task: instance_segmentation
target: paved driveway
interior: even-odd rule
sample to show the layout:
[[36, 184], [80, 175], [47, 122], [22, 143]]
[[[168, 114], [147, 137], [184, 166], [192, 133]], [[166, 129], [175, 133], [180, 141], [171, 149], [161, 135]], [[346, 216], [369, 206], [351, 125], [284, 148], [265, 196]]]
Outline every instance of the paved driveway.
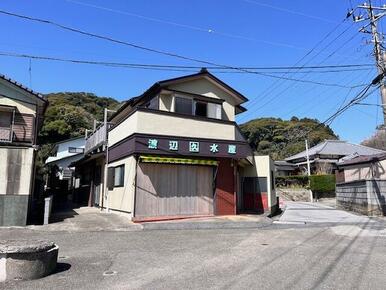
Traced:
[[285, 201], [285, 210], [284, 214], [280, 218], [278, 223], [295, 224], [320, 223], [337, 224], [366, 224], [375, 222], [374, 220], [366, 216], [356, 214], [346, 211], [336, 209], [336, 208], [319, 203], [297, 202]]

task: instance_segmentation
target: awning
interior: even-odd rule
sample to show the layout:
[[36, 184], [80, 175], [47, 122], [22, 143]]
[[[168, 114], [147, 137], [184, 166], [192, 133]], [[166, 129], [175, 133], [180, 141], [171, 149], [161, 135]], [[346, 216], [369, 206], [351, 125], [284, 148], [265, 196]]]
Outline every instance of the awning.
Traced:
[[219, 161], [207, 159], [198, 159], [178, 158], [163, 157], [157, 156], [146, 156], [142, 155], [140, 156], [140, 160], [141, 162], [150, 163], [159, 163], [180, 164], [202, 165], [217, 166]]

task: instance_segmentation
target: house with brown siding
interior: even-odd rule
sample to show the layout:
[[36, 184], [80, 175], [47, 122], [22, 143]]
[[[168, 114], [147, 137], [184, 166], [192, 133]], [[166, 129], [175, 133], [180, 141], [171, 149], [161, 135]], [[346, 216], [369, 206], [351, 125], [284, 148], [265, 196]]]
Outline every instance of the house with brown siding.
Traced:
[[37, 134], [43, 120], [43, 116], [47, 102], [43, 96], [0, 74], [0, 181], [0, 226], [26, 225], [28, 208], [34, 185], [35, 161], [35, 156], [37, 148]]
[[[141, 95], [129, 100], [116, 112], [110, 115], [109, 122], [103, 124], [86, 137], [85, 158], [75, 163], [79, 189], [75, 192], [76, 201], [98, 206], [104, 209], [126, 213], [134, 220], [145, 220], [217, 215], [232, 215], [244, 212], [262, 212], [276, 207], [276, 196], [274, 188], [274, 166], [269, 157], [261, 158], [256, 156], [242, 135], [235, 121], [236, 115], [246, 110], [241, 105], [248, 100], [243, 95], [204, 69], [198, 73], [157, 82]], [[265, 168], [259, 171], [258, 167]]]

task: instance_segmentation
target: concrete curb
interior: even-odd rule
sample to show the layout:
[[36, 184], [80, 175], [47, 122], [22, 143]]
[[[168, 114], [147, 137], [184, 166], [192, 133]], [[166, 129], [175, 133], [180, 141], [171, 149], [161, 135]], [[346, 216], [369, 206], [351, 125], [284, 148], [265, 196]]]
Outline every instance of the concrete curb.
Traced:
[[143, 230], [196, 230], [221, 229], [257, 229], [269, 226], [272, 224], [272, 219], [266, 218], [261, 221], [196, 221], [192, 222], [188, 221], [170, 222], [152, 222], [142, 223]]

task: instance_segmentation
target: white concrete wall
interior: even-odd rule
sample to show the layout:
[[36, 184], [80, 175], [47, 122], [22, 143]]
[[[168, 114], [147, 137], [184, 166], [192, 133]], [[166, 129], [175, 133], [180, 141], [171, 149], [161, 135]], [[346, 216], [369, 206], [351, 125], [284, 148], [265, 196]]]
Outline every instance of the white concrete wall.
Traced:
[[[254, 165], [244, 167], [243, 174], [244, 177], [266, 177], [267, 179], [268, 206], [271, 208], [273, 206], [277, 203], [275, 183], [275, 168], [274, 161], [267, 155], [261, 156], [253, 155]], [[273, 184], [273, 189], [272, 187]]]
[[27, 195], [31, 194], [32, 188], [31, 189], [33, 175], [34, 157], [34, 148], [4, 147], [0, 147], [0, 158], [1, 162], [0, 171], [0, 195], [6, 194], [19, 195]]
[[108, 190], [107, 197], [105, 196], [104, 207], [108, 207], [113, 210], [123, 211], [128, 213], [132, 216], [134, 209], [135, 180], [136, 172], [136, 159], [132, 156], [125, 158], [120, 160], [109, 164], [109, 167], [115, 167], [124, 164], [125, 168], [124, 187], [116, 187], [112, 190]]

